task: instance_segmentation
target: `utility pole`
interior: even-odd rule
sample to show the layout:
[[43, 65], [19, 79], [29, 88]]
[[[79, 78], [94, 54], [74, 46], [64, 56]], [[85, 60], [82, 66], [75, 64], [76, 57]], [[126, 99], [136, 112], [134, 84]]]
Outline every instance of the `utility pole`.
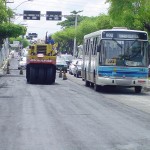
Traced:
[[78, 13], [83, 12], [83, 10], [81, 11], [76, 11], [78, 12], [74, 11], [70, 13], [76, 14], [75, 15], [75, 34], [74, 41], [73, 54], [74, 59], [75, 57], [77, 45], [76, 44], [76, 40], [77, 28], [78, 14]]

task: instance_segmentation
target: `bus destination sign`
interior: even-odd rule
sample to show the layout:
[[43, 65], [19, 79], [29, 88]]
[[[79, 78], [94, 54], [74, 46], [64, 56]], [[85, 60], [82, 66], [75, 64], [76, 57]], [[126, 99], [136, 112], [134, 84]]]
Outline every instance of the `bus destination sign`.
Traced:
[[114, 31], [104, 31], [102, 34], [102, 38], [112, 38], [127, 39], [136, 39], [147, 40], [147, 34], [146, 33], [138, 32], [131, 32], [119, 31], [115, 32], [117, 31], [112, 32]]

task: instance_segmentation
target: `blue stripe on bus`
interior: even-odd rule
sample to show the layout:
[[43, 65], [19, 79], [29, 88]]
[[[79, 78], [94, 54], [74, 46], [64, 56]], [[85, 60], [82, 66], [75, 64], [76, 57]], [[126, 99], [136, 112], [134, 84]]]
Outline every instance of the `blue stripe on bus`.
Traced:
[[100, 66], [99, 68], [98, 66], [98, 73], [100, 76], [119, 77], [125, 77], [123, 76], [128, 77], [145, 77], [143, 78], [147, 77], [148, 73], [148, 68], [144, 68], [140, 67], [139, 68], [131, 67], [133, 68], [129, 67], [131, 68], [127, 67], [120, 67], [108, 66], [110, 67], [106, 66], [108, 67], [104, 66]]

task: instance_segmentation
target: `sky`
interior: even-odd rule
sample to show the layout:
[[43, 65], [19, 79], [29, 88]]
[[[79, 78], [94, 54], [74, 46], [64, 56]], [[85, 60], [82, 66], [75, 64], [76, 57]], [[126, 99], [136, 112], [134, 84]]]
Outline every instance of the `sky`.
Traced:
[[[62, 15], [70, 15], [72, 11], [82, 11], [80, 10], [84, 11], [79, 14], [82, 16], [97, 16], [102, 13], [103, 13], [107, 14], [109, 5], [104, 2], [107, 0], [93, 0], [89, 1], [85, 0], [42, 0], [35, 0], [31, 1], [25, 0], [8, 0], [8, 2], [14, 2], [12, 3], [7, 3], [7, 7], [9, 7], [13, 9], [16, 14], [23, 14], [24, 10], [37, 11], [41, 11], [41, 14], [46, 14], [46, 11], [61, 11], [62, 13]], [[41, 17], [41, 19], [39, 20], [23, 20], [23, 16], [15, 16], [15, 18], [11, 20], [16, 24], [21, 24], [27, 27], [27, 34], [32, 33], [36, 33], [38, 34], [38, 38], [43, 39], [45, 38], [46, 31], [48, 34], [52, 34], [56, 32], [61, 30], [61, 26], [57, 25], [58, 21], [52, 21], [46, 20], [46, 17]], [[61, 21], [64, 21], [65, 19], [63, 16]]]

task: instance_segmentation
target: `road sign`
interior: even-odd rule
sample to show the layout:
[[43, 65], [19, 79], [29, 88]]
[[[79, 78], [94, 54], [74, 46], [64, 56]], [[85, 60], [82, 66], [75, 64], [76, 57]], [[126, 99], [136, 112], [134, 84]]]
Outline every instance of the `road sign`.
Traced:
[[27, 11], [25, 10], [23, 15], [23, 19], [26, 20], [40, 20], [40, 11]]
[[38, 35], [36, 33], [32, 33], [32, 36], [35, 38], [37, 38]]
[[46, 20], [53, 20], [57, 21], [62, 19], [62, 12], [60, 11], [46, 11]]
[[37, 38], [38, 36], [38, 34], [36, 33], [28, 33], [28, 36], [33, 38]]

